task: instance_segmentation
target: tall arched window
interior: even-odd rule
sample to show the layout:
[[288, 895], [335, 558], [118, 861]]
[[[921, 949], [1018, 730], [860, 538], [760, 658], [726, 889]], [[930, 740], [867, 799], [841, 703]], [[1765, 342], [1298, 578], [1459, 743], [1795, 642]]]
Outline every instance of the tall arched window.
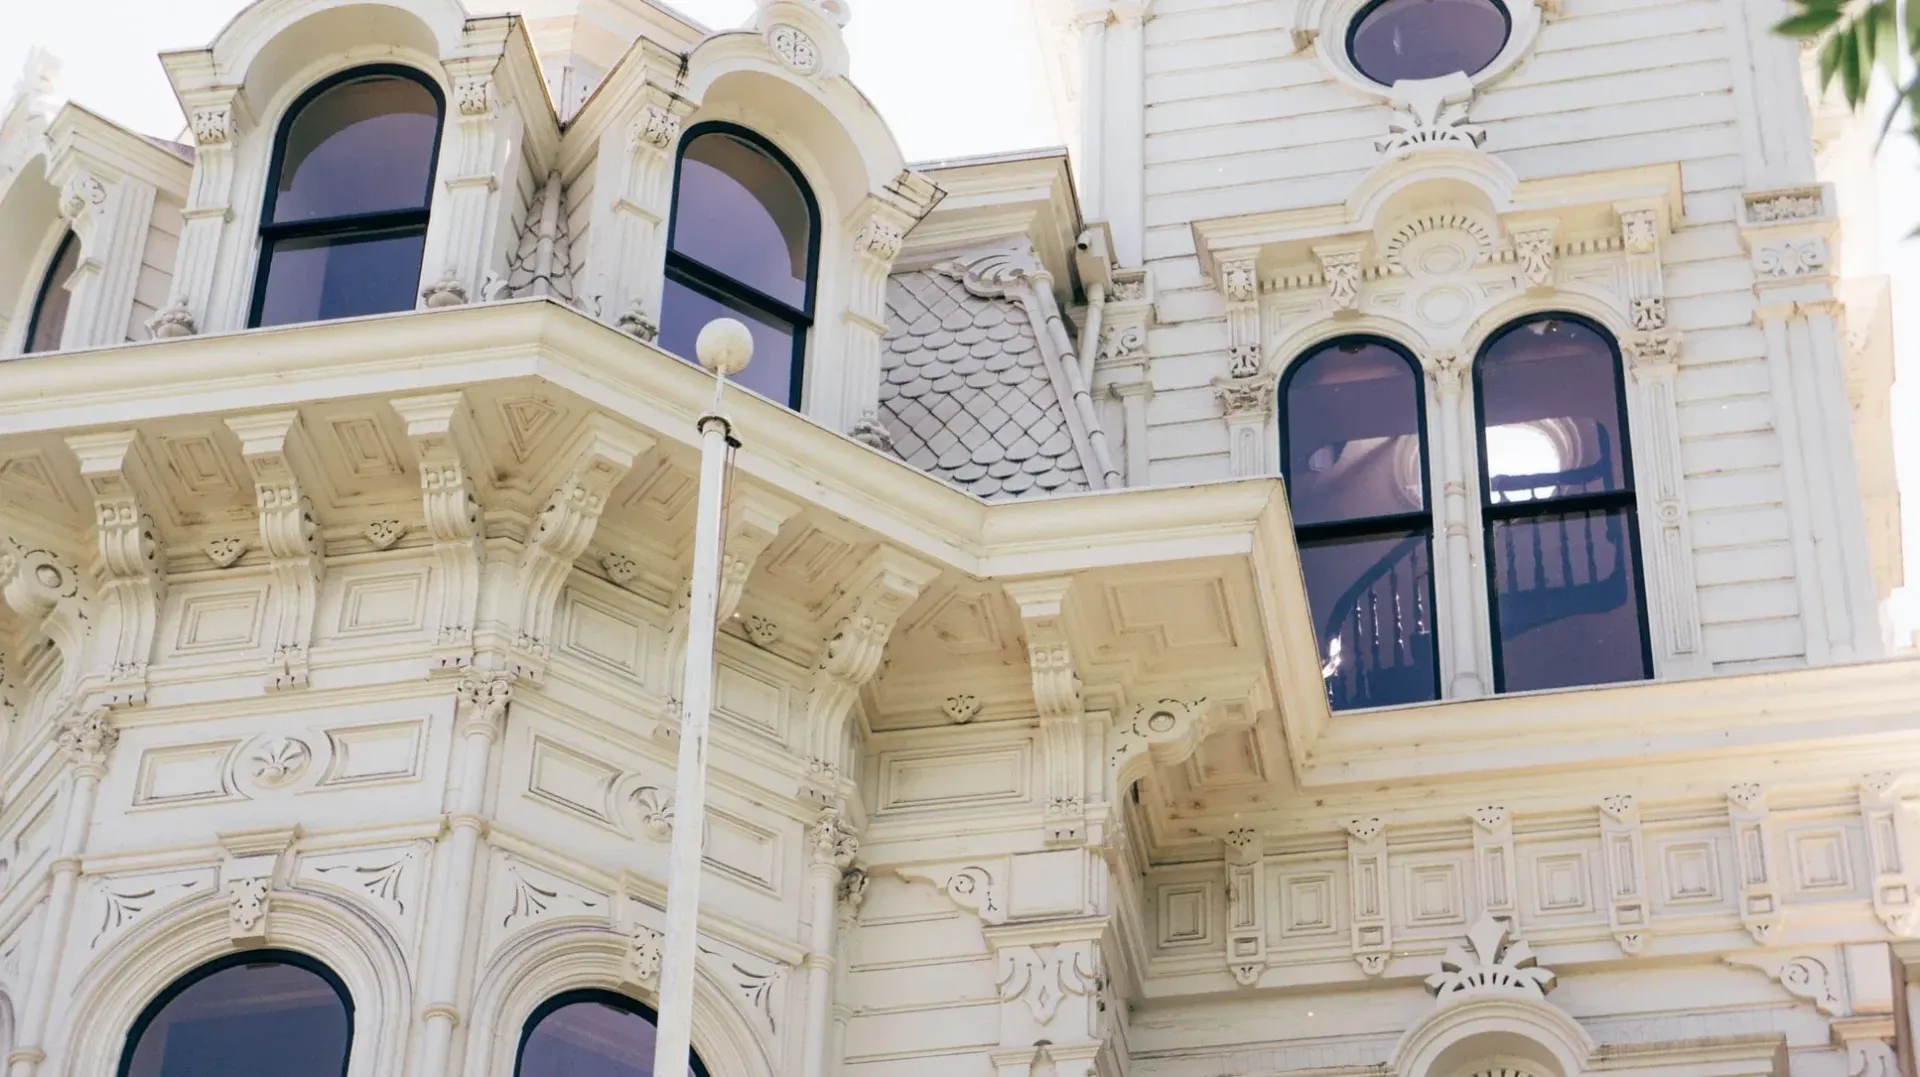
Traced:
[[1381, 338], [1354, 336], [1331, 341], [1296, 362], [1283, 379], [1281, 436], [1283, 468], [1329, 699], [1335, 709], [1397, 705], [1436, 699], [1439, 691], [1431, 578], [1432, 523], [1427, 492], [1423, 385], [1418, 363], [1400, 347]]
[[282, 951], [260, 950], [232, 954], [203, 965], [174, 982], [139, 1016], [129, 1033], [117, 1077], [205, 1077], [209, 1074], [246, 1074], [250, 1077], [343, 1077], [352, 1036], [352, 1004], [343, 983], [327, 967], [304, 955]]
[[[556, 996], [537, 1008], [524, 1025], [514, 1077], [652, 1077], [657, 1015], [650, 1008], [613, 992], [584, 988]], [[695, 1054], [691, 1059], [689, 1075], [708, 1077], [704, 1066]]]
[[266, 326], [414, 309], [416, 303], [443, 107], [441, 91], [419, 71], [400, 66], [375, 66], [346, 71], [309, 88], [287, 112], [276, 136], [260, 231], [259, 262], [249, 325]]
[[799, 407], [807, 332], [812, 323], [814, 281], [818, 241], [818, 213], [814, 197], [789, 158], [749, 130], [711, 122], [693, 127], [681, 142], [660, 326], [660, 346], [691, 360], [698, 331], [715, 318], [734, 317], [748, 326], [755, 340], [754, 357], [739, 383], [789, 407]]
[[1652, 673], [1639, 568], [1638, 535], [1620, 358], [1615, 340], [1597, 325], [1568, 314], [1543, 314], [1506, 326], [1485, 345], [1474, 367], [1496, 690], [1506, 692], [1645, 679]]
[[62, 344], [71, 295], [66, 285], [78, 266], [81, 246], [77, 236], [69, 230], [63, 236], [39, 286], [25, 339], [24, 353], [57, 351]]

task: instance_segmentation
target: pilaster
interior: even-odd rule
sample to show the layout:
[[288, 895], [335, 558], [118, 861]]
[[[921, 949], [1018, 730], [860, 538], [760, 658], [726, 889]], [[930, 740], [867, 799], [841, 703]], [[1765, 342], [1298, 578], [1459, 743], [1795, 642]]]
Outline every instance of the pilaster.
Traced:
[[195, 147], [194, 166], [172, 278], [173, 295], [168, 305], [149, 322], [148, 328], [155, 338], [177, 338], [204, 331], [239, 328], [245, 314], [227, 315], [236, 303], [214, 304], [213, 290], [226, 231], [232, 221], [236, 145], [249, 134], [250, 121], [239, 86], [217, 86], [187, 94], [182, 101]]
[[514, 102], [502, 101], [503, 89], [495, 75], [499, 54], [491, 53], [449, 61], [447, 68], [453, 84], [437, 170], [438, 190], [422, 265], [421, 306], [432, 308], [455, 306], [481, 299], [489, 277], [504, 277], [504, 254], [496, 240], [508, 217], [501, 188], [503, 176], [515, 174], [510, 155], [524, 152], [521, 111]]
[[65, 349], [113, 345], [128, 341], [134, 294], [158, 191], [152, 183], [124, 172], [79, 142], [77, 134], [61, 122], [50, 132], [55, 148], [49, 164], [49, 178], [59, 191], [59, 209], [80, 243], [80, 259], [69, 280], [55, 283], [72, 293], [60, 346]]
[[699, 104], [650, 82], [644, 88], [635, 111], [624, 126], [612, 125], [602, 139], [596, 188], [607, 191], [608, 207], [604, 236], [595, 232], [591, 266], [598, 285], [598, 317], [649, 343], [657, 337], [662, 296], [668, 224], [671, 220], [675, 161], [684, 122]]
[[1442, 636], [1441, 657], [1447, 698], [1470, 699], [1485, 696], [1489, 680], [1482, 663], [1489, 650], [1484, 619], [1477, 614], [1485, 589], [1475, 581], [1475, 559], [1471, 537], [1475, 507], [1468, 496], [1467, 446], [1473, 437], [1473, 419], [1464, 400], [1464, 384], [1470, 376], [1471, 358], [1458, 351], [1450, 350], [1427, 355], [1423, 370], [1437, 397], [1437, 414], [1433, 423], [1440, 456], [1441, 500], [1435, 524], [1441, 535], [1446, 573], [1439, 601], [1447, 611], [1450, 630]]
[[837, 399], [816, 399], [809, 408], [816, 419], [832, 428], [847, 431], [858, 440], [880, 450], [891, 451], [891, 442], [878, 416], [881, 356], [886, 328], [886, 296], [889, 274], [904, 245], [906, 233], [937, 203], [940, 193], [930, 180], [908, 170], [884, 195], [871, 196], [854, 213], [850, 243], [855, 258], [850, 295], [842, 326], [842, 361], [832, 375], [839, 381]]

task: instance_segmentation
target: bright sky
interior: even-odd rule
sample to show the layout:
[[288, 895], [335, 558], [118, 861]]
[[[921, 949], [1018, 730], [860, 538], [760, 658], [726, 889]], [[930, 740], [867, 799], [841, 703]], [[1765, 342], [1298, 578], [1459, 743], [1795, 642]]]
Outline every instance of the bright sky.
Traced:
[[[854, 18], [848, 29], [854, 79], [888, 119], [909, 160], [926, 160], [1060, 144], [1047, 98], [1024, 0], [967, 0], [959, 4], [927, 0], [851, 0]], [[205, 45], [245, 0], [0, 0], [8, 3], [8, 32], [0, 37], [0, 94], [11, 88], [31, 44], [41, 44], [63, 60], [60, 93], [95, 111], [145, 133], [174, 138], [184, 123], [155, 55], [161, 50]], [[1893, 393], [1896, 446], [1903, 481], [1907, 559], [1917, 586], [1895, 600], [1895, 616], [1904, 637], [1920, 624], [1920, 420], [1920, 238], [1906, 238], [1920, 218], [1920, 201], [1912, 193], [1920, 159], [1912, 141], [1896, 133], [1883, 149], [1880, 163], [1882, 228], [1877, 240], [1882, 267], [1892, 273], [1900, 341], [1900, 381]], [[753, 10], [753, 0], [679, 0], [674, 6], [711, 28], [744, 25]]]

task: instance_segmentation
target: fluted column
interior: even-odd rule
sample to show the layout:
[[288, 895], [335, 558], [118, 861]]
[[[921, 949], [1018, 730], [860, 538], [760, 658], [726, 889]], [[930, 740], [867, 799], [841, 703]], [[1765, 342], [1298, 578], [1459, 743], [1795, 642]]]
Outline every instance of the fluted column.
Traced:
[[104, 707], [73, 714], [61, 723], [57, 736], [58, 749], [73, 768], [65, 794], [66, 804], [59, 840], [50, 869], [49, 889], [43, 925], [15, 1032], [15, 1046], [7, 1061], [9, 1077], [34, 1077], [45, 1058], [46, 1025], [72, 915], [84, 849], [100, 781], [105, 775], [107, 760], [119, 736]]
[[458, 987], [467, 949], [468, 918], [480, 844], [486, 825], [483, 811], [493, 745], [502, 733], [514, 683], [511, 673], [471, 673], [460, 684], [458, 705], [461, 763], [460, 784], [448, 817], [451, 831], [441, 846], [438, 875], [434, 883], [436, 913], [422, 964], [421, 1047], [415, 1072], [420, 1077], [443, 1077], [447, 1073], [454, 1032], [460, 1018]]
[[1467, 493], [1469, 485], [1464, 445], [1473, 421], [1464, 399], [1464, 385], [1472, 360], [1456, 351], [1433, 356], [1427, 374], [1434, 384], [1439, 404], [1435, 428], [1440, 449], [1442, 497], [1436, 521], [1443, 547], [1434, 552], [1445, 564], [1446, 591], [1442, 600], [1447, 608], [1447, 669], [1443, 676], [1447, 698], [1466, 699], [1486, 695], [1488, 682], [1481, 668], [1482, 647], [1480, 620], [1475, 614], [1477, 590], [1473, 545], [1470, 539], [1472, 507]]
[[838, 809], [828, 808], [810, 830], [810, 860], [808, 890], [811, 919], [808, 952], [804, 960], [807, 978], [807, 1000], [802, 1077], [825, 1077], [833, 1031], [831, 1024], [838, 902], [842, 878], [860, 849], [858, 839], [848, 830]]

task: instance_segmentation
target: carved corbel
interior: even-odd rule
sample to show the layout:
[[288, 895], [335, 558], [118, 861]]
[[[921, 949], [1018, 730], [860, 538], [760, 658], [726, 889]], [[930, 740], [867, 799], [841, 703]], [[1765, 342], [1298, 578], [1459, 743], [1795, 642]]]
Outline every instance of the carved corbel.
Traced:
[[[728, 526], [724, 539], [716, 607], [716, 626], [724, 625], [737, 614], [747, 581], [758, 561], [775, 540], [782, 527], [799, 512], [799, 505], [758, 490], [743, 488], [735, 492], [728, 510]], [[683, 686], [684, 662], [688, 641], [689, 606], [684, 593], [675, 608], [669, 634], [668, 669], [677, 699]], [[674, 728], [662, 724], [661, 730]]]
[[1039, 724], [1045, 787], [1045, 840], [1050, 844], [1072, 844], [1086, 838], [1089, 791], [1086, 787], [1087, 723], [1072, 645], [1067, 628], [1067, 600], [1072, 580], [1063, 577], [1008, 583], [1005, 588], [1019, 612], [1026, 635], [1033, 692]]
[[1389, 134], [1376, 142], [1376, 148], [1388, 160], [1431, 149], [1479, 150], [1486, 138], [1485, 127], [1469, 122], [1469, 114], [1474, 88], [1470, 78], [1461, 72], [1443, 78], [1409, 81], [1396, 84], [1393, 105], [1395, 114], [1389, 125]]
[[587, 550], [609, 495], [642, 455], [651, 450], [654, 440], [597, 415], [590, 418], [564, 455], [566, 471], [535, 520], [517, 564], [515, 579], [516, 604], [510, 645], [515, 672], [530, 679], [540, 679], [551, 657], [551, 635], [559, 597], [577, 558]]
[[309, 650], [325, 566], [324, 538], [313, 511], [311, 478], [319, 473], [307, 456], [303, 428], [295, 410], [229, 418], [226, 423], [240, 439], [242, 455], [255, 482], [256, 503], [263, 550], [267, 553], [277, 600], [277, 617], [273, 620], [267, 686], [271, 691], [308, 685]]
[[1003, 860], [954, 864], [910, 865], [897, 868], [897, 874], [906, 881], [927, 883], [942, 891], [961, 909], [975, 914], [984, 924], [997, 925], [1007, 922], [1008, 906], [1005, 885], [1008, 868]]
[[1479, 878], [1479, 889], [1485, 914], [1497, 918], [1511, 920], [1517, 916], [1517, 891], [1515, 853], [1511, 813], [1505, 806], [1487, 805], [1476, 809], [1471, 813], [1475, 854]]
[[1225, 881], [1227, 901], [1227, 966], [1238, 984], [1255, 987], [1267, 965], [1265, 873], [1259, 836], [1253, 829], [1241, 828], [1227, 832], [1224, 842]]
[[269, 934], [272, 895], [284, 873], [282, 863], [300, 835], [298, 827], [276, 827], [218, 834], [220, 843], [226, 854], [220, 873], [220, 887], [227, 903], [230, 940], [236, 943], [255, 944], [265, 941]]
[[1385, 824], [1376, 816], [1348, 820], [1344, 825], [1350, 834], [1348, 840], [1351, 937], [1352, 953], [1364, 974], [1370, 977], [1383, 974], [1392, 951], [1392, 931], [1389, 909], [1388, 853]]
[[622, 979], [624, 984], [643, 993], [657, 992], [663, 959], [664, 933], [644, 924], [636, 923], [629, 926], [626, 932], [627, 943], [622, 970]]
[[79, 463], [81, 475], [93, 495], [96, 518], [100, 618], [95, 637], [100, 651], [91, 664], [95, 672], [103, 672], [109, 706], [145, 702], [147, 690], [147, 673], [160, 606], [166, 590], [166, 562], [151, 513], [163, 488], [151, 479], [152, 472], [139, 448], [137, 432], [128, 430], [70, 437], [66, 441]]
[[841, 795], [841, 761], [845, 753], [846, 723], [864, 685], [878, 673], [887, 642], [897, 622], [940, 570], [885, 545], [875, 549], [852, 575], [832, 634], [823, 641], [808, 697], [806, 719], [809, 743], [808, 773], [800, 792], [820, 802], [829, 804]]
[[1651, 927], [1643, 832], [1637, 799], [1633, 794], [1614, 794], [1602, 798], [1599, 803], [1603, 865], [1610, 897], [1609, 925], [1614, 938], [1625, 953], [1633, 956], [1643, 952], [1649, 939]]
[[1260, 372], [1263, 356], [1257, 250], [1245, 250], [1222, 254], [1219, 259], [1219, 288], [1226, 302], [1229, 343], [1229, 378], [1251, 378]]
[[1727, 789], [1727, 804], [1739, 872], [1741, 921], [1750, 935], [1759, 945], [1773, 945], [1779, 942], [1783, 932], [1784, 914], [1774, 861], [1773, 831], [1765, 787], [1758, 783], [1746, 782], [1733, 784]]
[[1110, 786], [1105, 792], [1104, 800], [1117, 804], [1134, 783], [1148, 776], [1158, 767], [1179, 765], [1192, 756], [1213, 727], [1213, 709], [1205, 697], [1189, 701], [1169, 698], [1135, 707], [1127, 717], [1115, 724], [1109, 735], [1107, 769]]
[[1362, 288], [1365, 282], [1365, 272], [1362, 257], [1364, 243], [1340, 243], [1313, 247], [1313, 253], [1321, 265], [1329, 313], [1337, 317], [1351, 317], [1359, 314]]
[[75, 565], [44, 547], [30, 546], [12, 538], [0, 545], [0, 598], [33, 629], [48, 638], [60, 653], [63, 667], [57, 699], [75, 691], [85, 671], [95, 618], [93, 614], [96, 598], [91, 583]]
[[1913, 932], [1916, 908], [1909, 865], [1913, 856], [1911, 824], [1903, 819], [1903, 798], [1896, 774], [1881, 772], [1863, 776], [1858, 784], [1860, 810], [1873, 876], [1871, 898], [1876, 915], [1891, 933], [1905, 937]]
[[478, 444], [469, 407], [463, 395], [458, 392], [396, 399], [389, 402], [406, 426], [419, 470], [424, 524], [433, 541], [440, 595], [437, 637], [430, 655], [434, 669], [457, 669], [469, 666], [473, 660], [474, 634], [481, 583], [485, 536], [482, 509], [476, 490], [476, 477], [486, 474], [485, 457]]
[[1556, 274], [1555, 266], [1558, 249], [1557, 236], [1558, 221], [1549, 219], [1510, 223], [1510, 232], [1513, 250], [1521, 280], [1529, 291], [1537, 294], [1551, 292], [1555, 286]]
[[107, 760], [119, 740], [119, 733], [108, 710], [103, 707], [92, 707], [70, 713], [58, 722], [55, 737], [56, 748], [77, 771], [97, 778], [105, 774]]
[[1840, 951], [1824, 948], [1815, 951], [1796, 953], [1777, 951], [1724, 955], [1723, 959], [1730, 965], [1759, 971], [1779, 983], [1788, 994], [1811, 1003], [1820, 1013], [1830, 1016], [1844, 1016], [1852, 1011], [1846, 992], [1845, 972]]

